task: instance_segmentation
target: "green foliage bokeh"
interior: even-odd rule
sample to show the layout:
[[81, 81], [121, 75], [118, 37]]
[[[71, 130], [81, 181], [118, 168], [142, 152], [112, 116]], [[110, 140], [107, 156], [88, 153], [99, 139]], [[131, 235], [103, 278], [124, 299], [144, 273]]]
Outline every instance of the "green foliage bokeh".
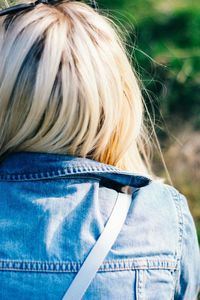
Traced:
[[[130, 38], [130, 44], [135, 45], [133, 63], [139, 66], [137, 70], [140, 75], [147, 90], [158, 99], [158, 104], [164, 115], [165, 120], [176, 118], [187, 120], [196, 128], [200, 129], [200, 2], [183, 0], [182, 1], [144, 0], [146, 1], [132, 0], [113, 1], [111, 0], [101, 0], [99, 3], [100, 8], [107, 9], [120, 20], [123, 26], [128, 27]], [[132, 25], [132, 33], [131, 30], [130, 22]]]

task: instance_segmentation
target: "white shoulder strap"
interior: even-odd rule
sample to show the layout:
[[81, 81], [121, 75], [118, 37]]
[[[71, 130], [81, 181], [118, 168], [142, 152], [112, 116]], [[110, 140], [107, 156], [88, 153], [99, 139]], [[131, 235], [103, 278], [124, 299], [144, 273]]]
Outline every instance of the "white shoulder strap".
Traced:
[[81, 299], [86, 291], [98, 270], [100, 266], [103, 262], [108, 253], [115, 241], [125, 221], [131, 202], [132, 198], [132, 194], [128, 194], [118, 193], [118, 196], [115, 205], [103, 231], [94, 246], [85, 260], [78, 273], [65, 294], [62, 300], [77, 300]]

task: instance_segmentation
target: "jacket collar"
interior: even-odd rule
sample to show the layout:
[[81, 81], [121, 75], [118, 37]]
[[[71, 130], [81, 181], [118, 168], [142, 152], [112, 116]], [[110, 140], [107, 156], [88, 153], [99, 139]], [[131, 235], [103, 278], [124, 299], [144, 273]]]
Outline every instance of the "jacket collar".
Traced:
[[121, 185], [128, 185], [137, 188], [145, 186], [149, 184], [151, 180], [149, 177], [124, 171], [111, 165], [105, 164], [90, 159], [68, 155], [55, 154], [32, 152], [17, 152], [8, 155], [0, 164], [0, 180], [7, 181], [26, 181], [35, 180], [56, 178], [60, 177], [75, 176], [77, 175], [82, 176], [85, 174], [104, 180], [111, 181]]

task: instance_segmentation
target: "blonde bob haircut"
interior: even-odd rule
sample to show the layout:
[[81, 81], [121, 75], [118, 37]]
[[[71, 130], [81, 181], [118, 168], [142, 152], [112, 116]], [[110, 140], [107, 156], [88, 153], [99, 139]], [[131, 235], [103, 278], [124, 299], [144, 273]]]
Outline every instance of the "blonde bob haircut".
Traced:
[[0, 157], [12, 152], [25, 151], [65, 154], [89, 158], [103, 163], [110, 164], [131, 172], [151, 174], [149, 159], [147, 138], [145, 135], [143, 102], [139, 83], [132, 67], [125, 49], [125, 45], [117, 31], [117, 27], [111, 19], [102, 15], [84, 3], [76, 1], [62, 1], [53, 5], [39, 4], [34, 9], [21, 12], [14, 15], [0, 18]]

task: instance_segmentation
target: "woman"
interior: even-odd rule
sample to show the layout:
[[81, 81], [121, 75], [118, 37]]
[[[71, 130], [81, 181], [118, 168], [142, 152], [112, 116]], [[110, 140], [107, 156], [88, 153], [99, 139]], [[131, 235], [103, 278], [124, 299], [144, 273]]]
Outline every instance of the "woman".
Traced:
[[30, 4], [22, 4], [1, 12], [0, 23], [0, 196], [0, 299], [153, 299], [196, 299], [200, 283], [200, 259], [195, 227], [185, 197], [172, 187], [155, 180], [150, 167], [148, 152], [148, 136], [144, 127], [142, 98], [138, 81], [127, 57], [122, 39], [117, 35], [114, 24], [96, 10], [84, 3], [74, 1], [50, 2], [43, 0]]

